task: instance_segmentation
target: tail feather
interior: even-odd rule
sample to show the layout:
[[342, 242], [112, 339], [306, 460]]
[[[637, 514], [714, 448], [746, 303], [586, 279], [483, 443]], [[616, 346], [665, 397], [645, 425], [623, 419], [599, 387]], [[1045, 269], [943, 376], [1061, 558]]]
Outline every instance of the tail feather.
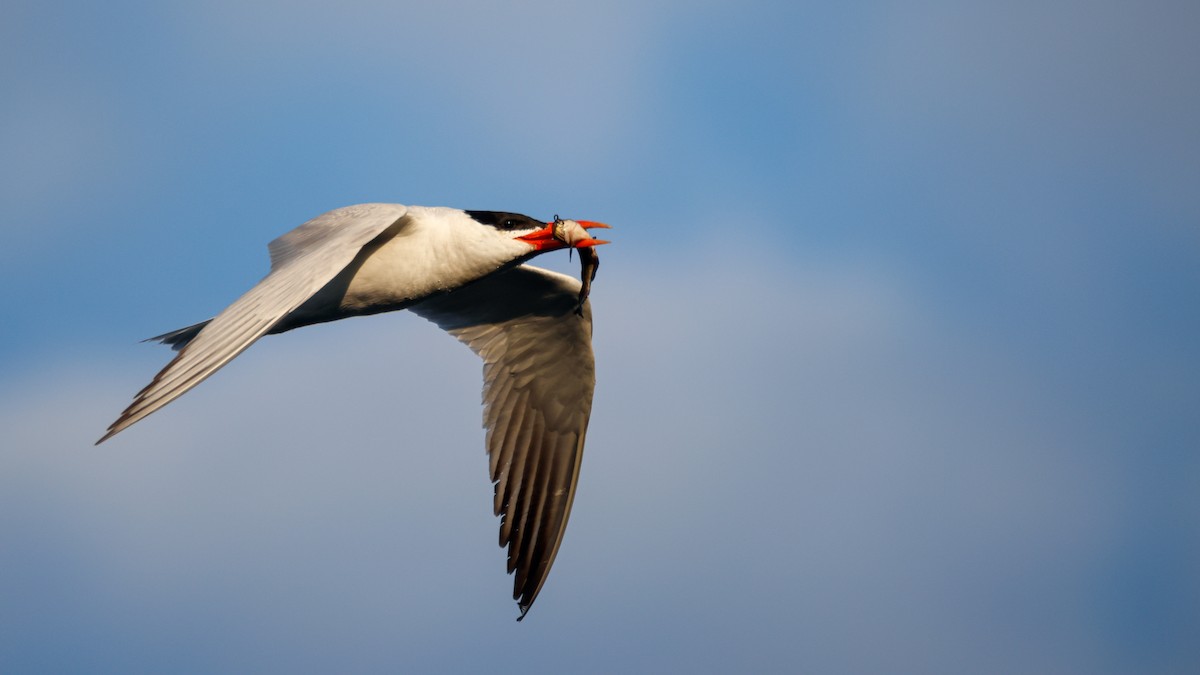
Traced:
[[209, 319], [193, 325], [143, 340], [143, 342], [157, 342], [168, 345], [175, 351], [179, 351], [197, 336], [200, 332], [212, 319]]

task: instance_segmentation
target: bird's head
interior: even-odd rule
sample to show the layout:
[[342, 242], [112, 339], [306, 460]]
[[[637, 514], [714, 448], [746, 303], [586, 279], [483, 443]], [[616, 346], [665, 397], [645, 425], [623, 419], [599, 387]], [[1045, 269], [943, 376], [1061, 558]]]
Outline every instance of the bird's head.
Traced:
[[477, 223], [492, 228], [503, 235], [532, 247], [532, 253], [539, 253], [567, 248], [589, 248], [610, 242], [591, 238], [587, 230], [597, 228], [609, 229], [608, 225], [597, 222], [581, 220], [565, 220], [556, 216], [553, 221], [545, 222], [517, 213], [494, 211], [466, 210], [466, 214]]

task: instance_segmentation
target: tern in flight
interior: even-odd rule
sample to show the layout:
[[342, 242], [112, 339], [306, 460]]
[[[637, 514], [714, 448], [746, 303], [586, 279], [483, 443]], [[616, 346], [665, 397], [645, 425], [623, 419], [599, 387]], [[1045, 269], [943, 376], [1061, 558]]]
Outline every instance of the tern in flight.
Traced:
[[[599, 262], [593, 247], [607, 242], [591, 238], [586, 229], [609, 227], [598, 222], [555, 219], [548, 223], [515, 213], [377, 203], [338, 208], [313, 219], [269, 243], [271, 270], [258, 284], [210, 320], [152, 338], [179, 352], [140, 392], [97, 443], [105, 441], [189, 391], [264, 335], [349, 317], [407, 309], [431, 321], [467, 345], [484, 363], [483, 414], [496, 514], [501, 517], [499, 544], [507, 547], [508, 573], [515, 573], [514, 594], [523, 619], [540, 592], [561, 543], [576, 488], [595, 383], [590, 302], [586, 299]], [[579, 250], [583, 268], [581, 280], [526, 264], [534, 255], [565, 248]]]

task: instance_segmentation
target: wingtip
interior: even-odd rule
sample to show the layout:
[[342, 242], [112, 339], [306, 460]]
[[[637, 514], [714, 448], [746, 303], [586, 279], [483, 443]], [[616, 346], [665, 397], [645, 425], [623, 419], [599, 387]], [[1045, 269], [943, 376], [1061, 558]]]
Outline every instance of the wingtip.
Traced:
[[119, 430], [110, 427], [102, 437], [97, 440], [94, 444], [94, 446], [98, 446], [118, 433]]
[[110, 425], [102, 437], [93, 444], [98, 446], [126, 429], [138, 420], [132, 419], [128, 415], [128, 409], [117, 420]]

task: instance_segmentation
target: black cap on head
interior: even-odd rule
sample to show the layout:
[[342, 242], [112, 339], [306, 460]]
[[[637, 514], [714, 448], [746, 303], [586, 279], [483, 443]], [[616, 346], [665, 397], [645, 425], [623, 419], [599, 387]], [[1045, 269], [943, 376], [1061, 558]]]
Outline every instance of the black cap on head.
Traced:
[[499, 230], [508, 231], [545, 228], [546, 223], [521, 214], [508, 212], [494, 211], [466, 210], [465, 212], [473, 219], [482, 224], [491, 226]]

